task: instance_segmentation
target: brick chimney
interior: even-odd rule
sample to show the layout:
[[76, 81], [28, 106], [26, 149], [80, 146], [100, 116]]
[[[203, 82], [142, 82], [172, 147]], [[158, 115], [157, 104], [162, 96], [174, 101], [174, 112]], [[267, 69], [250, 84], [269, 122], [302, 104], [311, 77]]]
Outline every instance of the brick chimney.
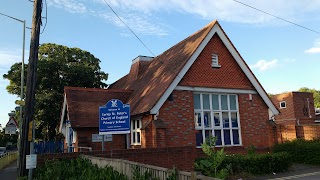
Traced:
[[144, 56], [140, 56], [136, 57], [136, 58], [132, 60], [132, 63], [129, 75], [129, 80], [132, 81], [136, 80], [139, 76], [140, 74], [143, 70], [146, 64], [151, 61], [154, 57]]

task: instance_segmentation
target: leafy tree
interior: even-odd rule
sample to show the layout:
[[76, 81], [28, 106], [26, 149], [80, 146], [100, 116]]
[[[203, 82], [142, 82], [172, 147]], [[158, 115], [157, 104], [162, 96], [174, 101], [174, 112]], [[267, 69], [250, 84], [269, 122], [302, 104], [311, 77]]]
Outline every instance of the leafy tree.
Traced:
[[313, 93], [314, 101], [314, 106], [318, 108], [320, 108], [320, 91], [315, 89], [311, 89], [306, 87], [303, 87], [301, 88], [297, 91], [304, 92], [309, 92]]
[[[56, 129], [59, 122], [61, 107], [63, 99], [63, 94], [64, 86], [68, 86], [98, 88], [103, 88], [107, 86], [103, 81], [107, 80], [108, 74], [104, 73], [99, 66], [100, 60], [90, 53], [84, 50], [77, 48], [70, 48], [65, 46], [48, 43], [39, 46], [39, 59], [37, 67], [37, 78], [35, 100], [35, 113], [34, 117], [36, 121], [36, 137], [43, 139], [53, 139], [56, 134]], [[14, 63], [11, 67], [7, 74], [2, 75], [4, 78], [10, 80], [10, 84], [6, 88], [9, 93], [13, 94], [20, 95], [20, 83], [21, 63]], [[25, 69], [27, 70], [27, 65], [25, 65]]]

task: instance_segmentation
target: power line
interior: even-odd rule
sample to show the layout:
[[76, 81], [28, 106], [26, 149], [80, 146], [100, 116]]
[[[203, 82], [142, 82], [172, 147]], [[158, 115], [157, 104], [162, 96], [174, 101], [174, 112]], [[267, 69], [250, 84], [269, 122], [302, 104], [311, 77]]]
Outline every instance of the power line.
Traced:
[[[113, 9], [107, 2], [106, 0], [103, 1], [109, 6], [109, 7], [112, 11], [125, 26], [132, 32], [135, 36], [143, 45], [155, 58], [155, 55], [143, 42], [134, 32], [127, 24], [123, 21]], [[172, 68], [168, 70], [170, 71], [182, 80], [182, 77], [179, 76], [179, 72], [175, 73], [177, 72], [173, 72], [175, 71]], [[163, 63], [160, 59], [158, 61], [163, 65], [164, 65], [164, 61]], [[186, 83], [190, 86], [191, 86], [187, 81]]]
[[113, 9], [107, 2], [106, 0], [103, 1], [108, 5], [108, 6], [111, 10], [123, 24], [131, 31], [134, 35], [142, 44], [154, 57], [155, 55], [143, 42], [136, 34], [129, 26], [125, 23]]
[[47, 23], [47, 16], [48, 18], [47, 13], [47, 2], [48, 1], [44, 0], [45, 1], [46, 13], [45, 19], [46, 21], [43, 29], [41, 33], [40, 33], [41, 35], [44, 31], [46, 27]]
[[237, 0], [232, 0], [238, 3], [253, 9], [268, 15], [276, 18], [289, 23], [302, 28], [313, 32], [319, 34], [320, 34], [320, 32], [309, 28], [298, 24], [293, 22], [280, 17], [267, 12], [262, 10], [249, 5], [244, 3]]

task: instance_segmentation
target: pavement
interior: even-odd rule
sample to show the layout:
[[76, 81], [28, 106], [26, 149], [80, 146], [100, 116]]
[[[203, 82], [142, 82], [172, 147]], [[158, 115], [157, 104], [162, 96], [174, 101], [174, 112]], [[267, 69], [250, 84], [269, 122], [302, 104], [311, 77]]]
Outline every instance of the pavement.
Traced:
[[5, 168], [1, 170], [0, 171], [0, 179], [3, 180], [16, 180], [17, 178], [17, 163], [15, 160], [14, 162]]
[[298, 180], [320, 180], [320, 166], [309, 165], [301, 164], [293, 164], [292, 168], [287, 172], [281, 173], [276, 173], [268, 175], [253, 177], [254, 178], [250, 178], [250, 180], [287, 180], [291, 179]]

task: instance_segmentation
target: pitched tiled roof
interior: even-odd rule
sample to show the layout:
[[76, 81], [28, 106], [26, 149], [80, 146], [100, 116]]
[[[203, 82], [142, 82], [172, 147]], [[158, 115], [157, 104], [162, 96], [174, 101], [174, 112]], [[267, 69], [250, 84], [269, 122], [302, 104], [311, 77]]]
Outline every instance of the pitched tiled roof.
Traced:
[[131, 75], [127, 75], [117, 81], [110, 86], [109, 89], [119, 89], [134, 90], [131, 96], [128, 101], [131, 107], [131, 115], [135, 115], [147, 112], [149, 112], [159, 100], [169, 86], [173, 81], [184, 66], [216, 23], [218, 21], [214, 21], [209, 24], [203, 28], [187, 38], [180, 42], [145, 64], [143, 70], [136, 79], [131, 79]]
[[72, 87], [65, 87], [64, 91], [66, 98], [67, 104], [67, 108], [69, 119], [73, 128], [82, 127], [98, 127], [99, 113], [99, 107], [104, 105], [111, 99], [118, 99], [125, 103], [126, 103], [132, 92], [127, 90], [107, 89], [86, 88]]

